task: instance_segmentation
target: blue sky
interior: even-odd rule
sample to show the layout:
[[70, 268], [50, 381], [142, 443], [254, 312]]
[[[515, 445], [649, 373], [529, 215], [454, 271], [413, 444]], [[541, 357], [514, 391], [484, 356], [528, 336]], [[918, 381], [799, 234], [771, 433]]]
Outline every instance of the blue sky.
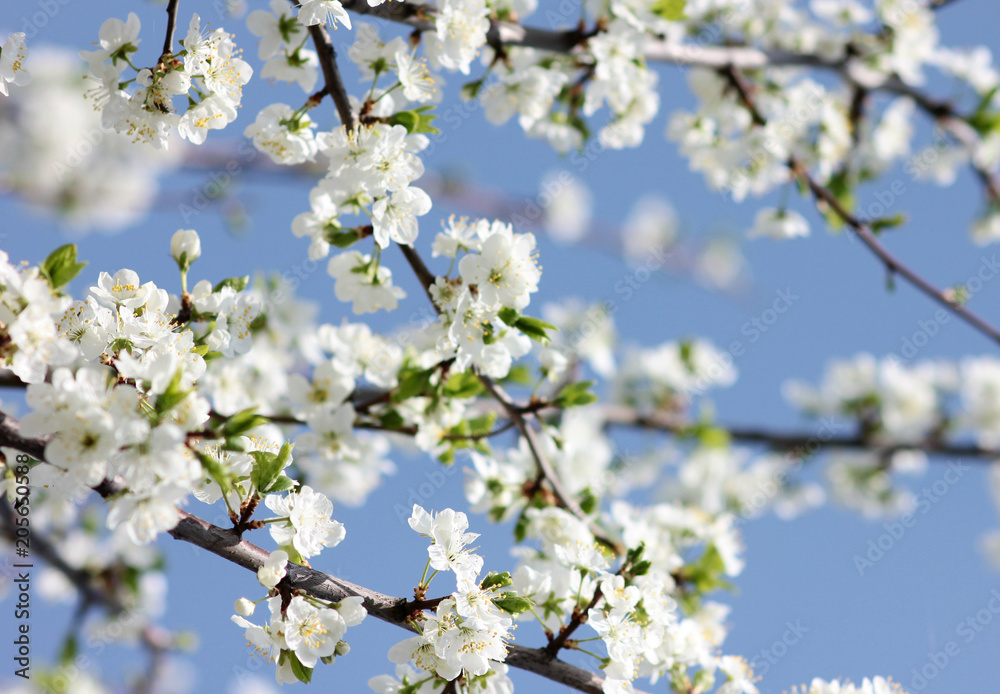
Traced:
[[[731, 606], [732, 632], [723, 649], [768, 664], [759, 686], [763, 692], [780, 692], [813, 678], [890, 675], [910, 688], [914, 670], [926, 667], [934, 652], [950, 653], [947, 666], [915, 692], [990, 691], [996, 683], [1000, 620], [987, 607], [1000, 581], [976, 550], [977, 536], [998, 523], [979, 463], [973, 462], [863, 576], [853, 560], [889, 530], [841, 509], [828, 506], [787, 523], [768, 516], [745, 525], [747, 568], [737, 581], [738, 594], [719, 598]], [[813, 236], [793, 243], [747, 242], [742, 246], [755, 282], [749, 295], [737, 299], [704, 290], [686, 279], [658, 275], [622, 306], [614, 318], [625, 340], [647, 345], [686, 336], [704, 336], [723, 346], [744, 337], [740, 327], [771, 305], [777, 290], [789, 290], [800, 299], [736, 361], [738, 383], [715, 397], [721, 422], [810, 429], [781, 398], [780, 386], [788, 377], [817, 381], [828, 358], [896, 351], [938, 308], [901, 281], [888, 293], [882, 267], [859, 243], [825, 231], [805, 200], [794, 203], [813, 223]], [[515, 123], [495, 129], [474, 109], [438, 139], [426, 165], [530, 202], [544, 173], [565, 167], [593, 190], [598, 219], [620, 225], [638, 196], [657, 193], [675, 204], [685, 234], [727, 233], [740, 238], [761, 204], [776, 204], [778, 197], [736, 204], [707, 190], [663, 135], [667, 111], [692, 104], [681, 70], [668, 66], [661, 70], [661, 110], [639, 151], [602, 152], [592, 159], [561, 158], [539, 142], [524, 139]], [[218, 279], [255, 270], [293, 273], [305, 259], [307, 243], [291, 236], [290, 219], [307, 208], [310, 181], [246, 173], [237, 180], [236, 193], [252, 216], [249, 228], [232, 234], [215, 207], [187, 222], [178, 206], [206, 184], [205, 172], [185, 171], [166, 179], [160, 203], [145, 221], [114, 235], [93, 234], [77, 239], [81, 257], [92, 262], [73, 286], [82, 292], [100, 271], [131, 267], [143, 278], [176, 291], [176, 270], [168, 256], [169, 237], [179, 227], [195, 227], [205, 249], [192, 277]], [[171, 580], [166, 627], [197, 631], [201, 646], [181, 658], [190, 665], [195, 691], [222, 691], [249, 661], [240, 630], [229, 622], [235, 598], [259, 593], [254, 576], [201, 551], [163, 539]], [[425, 546], [393, 512], [438, 464], [428, 460], [397, 458], [399, 472], [360, 509], [337, 508], [334, 516], [348, 527], [346, 542], [322, 555], [315, 567], [389, 594], [408, 595], [423, 569]], [[858, 199], [863, 208], [895, 179], [906, 188], [894, 204], [909, 215], [909, 224], [885, 237], [892, 250], [939, 286], [958, 284], [974, 274], [994, 250], [969, 244], [967, 227], [979, 205], [978, 185], [966, 173], [949, 189], [920, 185], [899, 169]], [[32, 50], [43, 43], [89, 48], [104, 17], [140, 12], [145, 58], [160, 46], [165, 17], [161, 6], [143, 2], [8, 0], [0, 11], [0, 35], [21, 29], [25, 18], [56, 8], [28, 44]], [[587, 243], [568, 248], [543, 239], [539, 243], [544, 275], [536, 303], [573, 295], [596, 301], [616, 297], [615, 286], [631, 269]], [[317, 669], [314, 686], [361, 692], [370, 676], [393, 670], [384, 654], [405, 632], [371, 619], [349, 633], [353, 652], [333, 666]], [[8, 197], [0, 197], [0, 245], [12, 258], [37, 262], [68, 238], [56, 223]], [[979, 0], [965, 0], [939, 12], [944, 44], [998, 46], [999, 6]], [[993, 353], [997, 346], [954, 318], [920, 351], [920, 359]], [[248, 88], [242, 114], [224, 136], [237, 138], [257, 108], [275, 101], [300, 99], [294, 90], [257, 83]], [[512, 567], [506, 553], [509, 527], [490, 527], [482, 516], [471, 516], [472, 529], [481, 533], [487, 570]], [[321, 320], [336, 323], [349, 312], [333, 298], [331, 278], [318, 271], [302, 280], [301, 295], [322, 303]], [[51, 642], [37, 642], [36, 657], [50, 658], [71, 612], [61, 606], [43, 608], [33, 619], [34, 632], [52, 634]], [[210, 3], [181, 0], [182, 18], [194, 10], [235, 32], [254, 68], [259, 69], [251, 37], [239, 20], [219, 20]], [[397, 251], [385, 256], [409, 296], [394, 320], [404, 320], [425, 301]], [[989, 320], [1000, 321], [1000, 285], [987, 284], [969, 305]], [[462, 508], [461, 473], [456, 471], [425, 506]], [[137, 652], [113, 649], [97, 659], [108, 674], [142, 666]], [[461, 210], [439, 200], [424, 221], [418, 247], [426, 248], [439, 220]], [[514, 676], [522, 691], [559, 691], [556, 686], [520, 672]], [[915, 489], [942, 479], [948, 466], [936, 459]], [[991, 621], [970, 634], [961, 624], [985, 609]], [[333, 124], [334, 110], [328, 102], [316, 114], [322, 125]], [[541, 643], [523, 628], [517, 641], [525, 646]], [[341, 30], [333, 38], [343, 53], [351, 35]], [[446, 109], [460, 81], [452, 76]], [[9, 600], [0, 609], [9, 624]], [[250, 538], [269, 548], [269, 537]]]

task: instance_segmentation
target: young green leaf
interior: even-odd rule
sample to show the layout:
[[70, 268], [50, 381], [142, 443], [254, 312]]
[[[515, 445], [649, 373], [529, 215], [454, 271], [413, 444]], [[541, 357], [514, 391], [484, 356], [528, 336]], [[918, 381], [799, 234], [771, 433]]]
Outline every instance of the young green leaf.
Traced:
[[40, 272], [50, 283], [53, 288], [57, 289], [69, 283], [86, 266], [88, 262], [77, 262], [77, 249], [75, 244], [66, 244], [54, 250], [39, 267]]

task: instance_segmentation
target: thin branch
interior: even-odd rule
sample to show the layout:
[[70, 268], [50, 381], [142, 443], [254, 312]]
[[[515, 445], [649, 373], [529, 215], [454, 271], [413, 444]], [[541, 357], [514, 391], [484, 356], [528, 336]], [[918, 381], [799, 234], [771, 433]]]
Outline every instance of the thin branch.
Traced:
[[31, 438], [22, 436], [20, 432], [20, 422], [0, 410], [0, 445], [10, 447], [23, 452], [36, 460], [43, 460], [46, 446], [50, 437]]
[[547, 653], [553, 656], [557, 655], [560, 650], [565, 647], [567, 642], [574, 632], [589, 619], [589, 611], [596, 606], [599, 601], [603, 598], [603, 592], [599, 584], [595, 589], [593, 596], [585, 608], [575, 607], [571, 618], [569, 622], [561, 627], [559, 633], [552, 638], [545, 649]]
[[338, 68], [336, 53], [327, 31], [321, 25], [313, 25], [308, 28], [316, 48], [319, 62], [323, 72], [326, 87], [319, 94], [328, 93], [334, 101], [340, 120], [348, 131], [354, 130], [356, 123], [355, 118], [350, 106], [348, 95]]
[[434, 283], [436, 278], [434, 274], [429, 270], [413, 246], [405, 244], [397, 244], [423, 287], [428, 298], [436, 311], [440, 311], [433, 299], [430, 290]]
[[169, 0], [166, 10], [167, 14], [167, 25], [161, 58], [161, 60], [173, 54], [173, 42], [177, 21], [177, 15], [179, 7], [179, 0]]
[[479, 380], [512, 420], [527, 443], [531, 454], [537, 465], [540, 478], [547, 480], [559, 505], [571, 513], [587, 525], [596, 539], [620, 554], [623, 550], [620, 543], [609, 537], [599, 528], [594, 523], [582, 509], [573, 497], [564, 490], [558, 477], [541, 448], [534, 431], [527, 423], [521, 409], [514, 403], [501, 386], [485, 375], [479, 373]]
[[[796, 157], [790, 157], [786, 163], [791, 173], [807, 184], [816, 201], [829, 207], [882, 262], [890, 273], [901, 275], [917, 289], [960, 317], [995, 342], [1000, 344], [1000, 330], [949, 297], [889, 252], [876, 237], [870, 226], [845, 208], [831, 191], [817, 182], [802, 163]], [[750, 114], [755, 125], [759, 127], [766, 125], [766, 120], [756, 105], [750, 85], [737, 69], [728, 66], [720, 71], [736, 91], [739, 100]]]
[[801, 163], [793, 159], [789, 167], [807, 183], [815, 198], [824, 202], [849, 226], [862, 241], [883, 263], [889, 272], [898, 273], [924, 294], [956, 314], [995, 342], [1000, 344], [1000, 330], [986, 321], [957, 301], [950, 299], [947, 295], [899, 260], [878, 240], [868, 224], [863, 222], [844, 208], [830, 190], [818, 184], [812, 176]]
[[[764, 444], [775, 450], [790, 451], [812, 449], [863, 449], [882, 456], [905, 450], [920, 450], [926, 453], [954, 458], [980, 459], [988, 463], [1000, 458], [1000, 451], [971, 444], [966, 445], [950, 443], [933, 438], [910, 443], [880, 443], [862, 435], [834, 436], [823, 436], [802, 432], [783, 432], [754, 427], [719, 426], [734, 441]], [[602, 419], [608, 426], [622, 426], [662, 432], [674, 435], [684, 435], [691, 431], [692, 423], [669, 413], [656, 412], [645, 414], [626, 406], [609, 405], [602, 408]]]

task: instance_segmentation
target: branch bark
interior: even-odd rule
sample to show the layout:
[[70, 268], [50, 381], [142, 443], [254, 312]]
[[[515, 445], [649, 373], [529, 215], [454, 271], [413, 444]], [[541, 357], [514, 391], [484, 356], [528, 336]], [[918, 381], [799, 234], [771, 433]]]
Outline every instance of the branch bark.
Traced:
[[167, 16], [167, 25], [161, 58], [161, 60], [173, 54], [173, 42], [177, 21], [177, 15], [179, 7], [179, 0], [169, 0], [166, 10]]
[[348, 131], [353, 130], [356, 124], [355, 118], [350, 106], [350, 102], [338, 67], [336, 53], [327, 31], [321, 25], [314, 25], [308, 27], [311, 36], [317, 51], [319, 62], [325, 79], [325, 88], [320, 94], [329, 94], [334, 102], [340, 119], [342, 123]]
[[[811, 448], [822, 449], [834, 449], [838, 448], [867, 450], [879, 456], [905, 450], [919, 450], [932, 454], [955, 458], [979, 459], [985, 463], [991, 463], [1000, 457], [999, 451], [972, 444], [956, 444], [933, 439], [909, 443], [895, 443], [881, 444], [861, 435], [820, 437], [815, 434], [800, 432], [783, 432], [754, 427], [720, 426], [732, 439], [740, 442], [765, 444], [775, 450], [788, 451]], [[676, 435], [690, 430], [691, 422], [670, 414], [657, 412], [645, 414], [629, 407], [612, 405], [602, 408], [602, 417], [607, 425], [632, 427]]]

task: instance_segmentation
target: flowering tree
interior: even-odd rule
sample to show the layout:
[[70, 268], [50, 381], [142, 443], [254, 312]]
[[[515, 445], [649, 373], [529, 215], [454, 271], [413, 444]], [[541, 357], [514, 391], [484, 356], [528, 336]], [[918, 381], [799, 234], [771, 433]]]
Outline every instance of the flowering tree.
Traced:
[[[821, 385], [789, 384], [786, 395], [806, 416], [839, 419], [849, 434], [810, 435], [728, 426], [714, 418], [705, 393], [735, 383], [734, 354], [703, 339], [679, 339], [651, 348], [618, 349], [611, 303], [539, 306], [531, 301], [544, 280], [530, 217], [448, 219], [428, 232], [435, 199], [455, 194], [426, 175], [421, 156], [451, 124], [437, 115], [447, 74], [493, 125], [516, 118], [524, 133], [565, 154], [640, 146], [661, 103], [656, 63], [687, 66], [696, 106], [671, 112], [667, 134], [710, 188], [736, 200], [785, 189], [870, 250], [893, 280], [909, 283], [951, 316], [1000, 343], [1000, 331], [966, 306], [975, 284], [937, 288], [890, 252], [879, 237], [906, 220], [856, 204], [855, 193], [897, 166], [946, 187], [967, 167], [982, 185], [982, 207], [970, 226], [974, 242], [1000, 239], [1000, 79], [987, 49], [950, 49], [939, 42], [935, 15], [949, 0], [814, 0], [800, 7], [781, 1], [642, 0], [585, 3], [555, 18], [572, 27], [543, 29], [531, 21], [553, 11], [530, 0], [260, 1], [242, 22], [240, 3], [228, 3], [230, 26], [214, 28], [198, 14], [219, 9], [199, 0], [168, 0], [165, 33], [149, 36], [137, 14], [101, 20], [95, 48], [70, 56], [29, 48], [29, 31], [10, 33], [0, 51], [0, 153], [12, 191], [80, 226], [121, 226], [140, 220], [154, 201], [156, 177], [184, 163], [219, 156], [211, 141], [249, 153], [253, 166], [310, 181], [309, 205], [287, 223], [314, 262], [326, 260], [335, 296], [359, 316], [397, 309], [407, 294], [393, 279], [410, 272], [423, 288], [424, 318], [401, 329], [380, 331], [363, 321], [319, 325], [285, 280], [242, 277], [193, 279], [203, 251], [197, 230], [149, 236], [175, 260], [180, 279], [168, 288], [143, 280], [143, 267], [90, 269], [68, 243], [34, 266], [0, 254], [0, 375], [6, 388], [24, 391], [25, 413], [2, 415], [3, 477], [0, 520], [19, 562], [37, 556], [80, 593], [80, 616], [64, 642], [62, 668], [74, 662], [78, 623], [90, 608], [132, 616], [122, 637], [158, 654], [173, 646], [146, 614], [161, 567], [148, 545], [166, 534], [256, 573], [260, 588], [253, 596], [234, 595], [234, 631], [273, 666], [278, 683], [309, 682], [316, 668], [350, 668], [350, 631], [371, 616], [401, 627], [385, 673], [369, 682], [376, 692], [511, 692], [510, 668], [523, 669], [581, 692], [630, 692], [648, 686], [684, 694], [757, 692], [752, 666], [725, 648], [725, 610], [713, 598], [744, 568], [740, 524], [771, 509], [786, 517], [822, 502], [828, 492], [799, 474], [822, 448], [830, 497], [866, 515], [912, 514], [916, 501], [896, 477], [938, 455], [990, 461], [1000, 445], [1000, 360], [988, 355], [955, 363], [913, 361], [907, 353], [835, 361]], [[333, 504], [362, 505], [403, 452], [420, 450], [427, 465], [463, 466], [465, 497], [433, 509], [412, 503], [404, 518], [427, 549], [427, 565], [415, 569], [413, 595], [390, 596], [311, 568], [310, 562], [346, 537]], [[620, 234], [621, 249], [633, 261], [654, 248], [679, 250], [666, 209], [647, 204]], [[545, 210], [550, 233], [573, 240], [587, 222], [585, 190], [559, 177]], [[760, 209], [751, 234], [785, 240], [810, 234], [810, 224], [785, 198], [779, 206]], [[486, 572], [470, 526], [506, 523], [517, 549], [504, 570]], [[261, 87], [259, 77], [300, 87], [298, 100], [240, 114], [243, 92]], [[808, 693], [899, 691], [892, 681], [876, 676], [857, 685], [815, 678]], [[653, 433], [639, 456], [615, 456], [615, 440], [639, 430]], [[59, 679], [59, 664], [42, 675], [23, 653], [15, 676]], [[930, 70], [958, 96], [940, 98], [924, 84]], [[724, 289], [734, 278], [716, 260], [705, 276]], [[257, 38], [258, 76], [236, 44]], [[349, 61], [363, 80], [352, 94], [340, 74]], [[252, 145], [217, 138], [236, 121]], [[105, 547], [98, 560], [78, 561], [78, 544]], [[63, 119], [55, 128], [38, 117], [56, 102]], [[593, 656], [589, 670], [566, 661], [567, 650]], [[987, 553], [1000, 555], [1000, 536], [986, 536]], [[84, 153], [77, 146], [86, 131], [98, 133]], [[649, 500], [639, 492], [656, 482], [663, 492]], [[75, 686], [100, 686], [75, 674]], [[397, 510], [370, 508], [373, 519]]]

